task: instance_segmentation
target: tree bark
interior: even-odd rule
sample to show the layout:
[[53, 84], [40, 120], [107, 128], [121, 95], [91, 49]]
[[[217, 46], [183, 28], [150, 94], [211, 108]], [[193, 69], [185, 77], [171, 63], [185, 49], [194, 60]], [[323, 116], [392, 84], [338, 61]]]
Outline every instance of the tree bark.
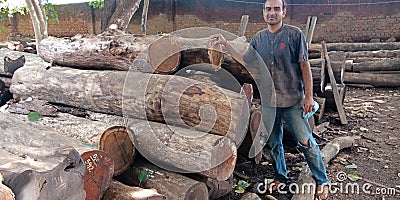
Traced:
[[41, 22], [40, 17], [42, 17], [43, 16], [39, 13], [37, 11], [36, 13], [38, 5], [37, 6], [38, 1], [34, 0], [25, 0], [29, 10], [31, 20], [33, 25], [35, 36], [36, 45], [37, 47], [40, 41], [41, 41], [43, 37], [41, 33], [42, 33], [41, 27], [43, 26], [39, 23]]
[[234, 170], [237, 156], [236, 143], [227, 137], [219, 136], [167, 125], [155, 122], [148, 122], [140, 120], [134, 120], [128, 127], [132, 132], [132, 136], [135, 146], [141, 154], [153, 163], [163, 168], [167, 168], [171, 171], [176, 171], [182, 173], [199, 173], [211, 178], [221, 181], [226, 180], [231, 176]]
[[204, 199], [208, 199], [208, 191], [206, 186], [204, 183], [197, 181], [176, 173], [170, 171], [164, 170], [149, 163], [144, 160], [135, 160], [134, 165], [130, 168], [123, 174], [118, 177], [121, 182], [128, 185], [139, 185], [138, 176], [145, 169], [148, 173], [148, 179], [142, 184], [144, 188], [153, 188], [157, 190], [160, 194], [164, 195], [168, 199], [181, 200]]
[[147, 16], [149, 4], [149, 0], [144, 0], [144, 3], [142, 15], [142, 24], [141, 22], [142, 34], [145, 35], [146, 35], [147, 25]]
[[386, 74], [366, 73], [358, 73], [346, 72], [344, 75], [344, 79], [345, 83], [360, 84], [367, 84], [372, 85], [376, 87], [400, 87], [400, 78], [399, 74], [394, 74], [396, 73], [390, 74]]
[[166, 198], [165, 196], [160, 194], [153, 189], [145, 189], [138, 187], [133, 187], [125, 185], [117, 181], [113, 180], [102, 198], [102, 200], [117, 200], [115, 199], [122, 200], [165, 200]]
[[400, 71], [400, 58], [394, 58], [390, 59], [385, 59], [381, 61], [377, 60], [378, 61], [371, 61], [367, 62], [353, 63], [353, 68], [352, 68], [354, 72], [376, 71]]
[[247, 101], [246, 97], [237, 93], [182, 77], [176, 76], [149, 74], [137, 72], [109, 71], [91, 71], [53, 67], [48, 70], [38, 67], [25, 66], [15, 72], [10, 90], [16, 98], [23, 98], [32, 97], [55, 103], [63, 104], [99, 112], [113, 114], [133, 118], [146, 119], [159, 122], [164, 122], [198, 130], [228, 136], [235, 140], [236, 136], [244, 133], [247, 128], [247, 122], [249, 114]]
[[139, 7], [141, 0], [116, 0], [117, 6], [114, 13], [113, 14], [107, 27], [109, 29], [110, 25], [115, 24], [117, 25], [119, 30], [124, 31], [128, 28], [129, 23], [134, 14]]

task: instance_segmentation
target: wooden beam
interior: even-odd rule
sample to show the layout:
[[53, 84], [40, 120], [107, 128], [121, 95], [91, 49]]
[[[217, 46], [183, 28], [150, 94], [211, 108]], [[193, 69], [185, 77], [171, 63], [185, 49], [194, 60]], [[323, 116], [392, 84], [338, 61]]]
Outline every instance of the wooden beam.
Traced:
[[322, 41], [322, 47], [326, 58], [327, 68], [328, 73], [332, 87], [333, 92], [336, 106], [339, 114], [340, 119], [342, 124], [348, 124], [344, 110], [344, 109], [340, 96], [336, 82], [331, 64], [327, 50], [325, 41]]
[[238, 34], [239, 37], [245, 36], [245, 34], [247, 26], [249, 19], [249, 15], [242, 15], [241, 20], [241, 21]]

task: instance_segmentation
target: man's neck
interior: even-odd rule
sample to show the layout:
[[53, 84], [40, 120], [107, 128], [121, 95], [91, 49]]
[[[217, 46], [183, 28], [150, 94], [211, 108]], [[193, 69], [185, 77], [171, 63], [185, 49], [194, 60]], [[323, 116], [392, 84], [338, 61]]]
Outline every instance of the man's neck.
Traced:
[[268, 25], [268, 28], [269, 32], [274, 33], [280, 29], [283, 25], [283, 23], [279, 23], [279, 24], [272, 25]]

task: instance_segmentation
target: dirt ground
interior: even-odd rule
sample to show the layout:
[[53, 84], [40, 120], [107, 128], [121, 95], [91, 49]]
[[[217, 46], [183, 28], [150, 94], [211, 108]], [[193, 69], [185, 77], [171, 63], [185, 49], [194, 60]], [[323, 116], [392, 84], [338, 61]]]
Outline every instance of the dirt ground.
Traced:
[[[335, 112], [331, 112], [325, 115], [321, 122], [330, 122], [326, 131], [320, 134], [321, 137], [316, 139], [322, 149], [327, 142], [337, 137], [346, 136], [361, 136], [361, 139], [357, 141], [358, 146], [342, 150], [334, 159], [330, 161], [327, 170], [332, 183], [330, 199], [336, 199], [340, 200], [349, 199], [378, 199], [383, 200], [400, 198], [400, 106], [400, 89], [374, 88], [347, 88], [344, 104], [349, 125], [340, 125], [338, 114]], [[271, 164], [263, 165], [260, 164], [256, 165], [253, 161], [240, 156], [238, 160], [234, 178], [237, 180], [245, 180], [251, 185], [245, 190], [249, 192], [256, 192], [256, 186], [267, 178], [272, 178], [273, 174], [273, 170]], [[302, 166], [305, 161], [298, 149], [290, 145], [286, 145], [285, 150], [289, 180], [288, 184], [296, 182]], [[229, 194], [220, 198], [220, 200], [231, 199], [239, 199], [242, 195], [233, 191]], [[291, 199], [291, 194], [273, 194], [271, 195], [280, 200]], [[267, 158], [263, 158], [262, 162], [270, 162]], [[263, 199], [267, 199], [265, 195], [258, 194]]]

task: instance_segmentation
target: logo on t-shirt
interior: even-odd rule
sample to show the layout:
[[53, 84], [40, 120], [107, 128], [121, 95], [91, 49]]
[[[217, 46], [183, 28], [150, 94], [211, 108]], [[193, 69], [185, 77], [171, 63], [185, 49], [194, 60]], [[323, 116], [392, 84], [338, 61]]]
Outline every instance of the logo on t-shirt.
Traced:
[[280, 47], [281, 50], [285, 49], [286, 45], [285, 43], [281, 43], [280, 46]]

